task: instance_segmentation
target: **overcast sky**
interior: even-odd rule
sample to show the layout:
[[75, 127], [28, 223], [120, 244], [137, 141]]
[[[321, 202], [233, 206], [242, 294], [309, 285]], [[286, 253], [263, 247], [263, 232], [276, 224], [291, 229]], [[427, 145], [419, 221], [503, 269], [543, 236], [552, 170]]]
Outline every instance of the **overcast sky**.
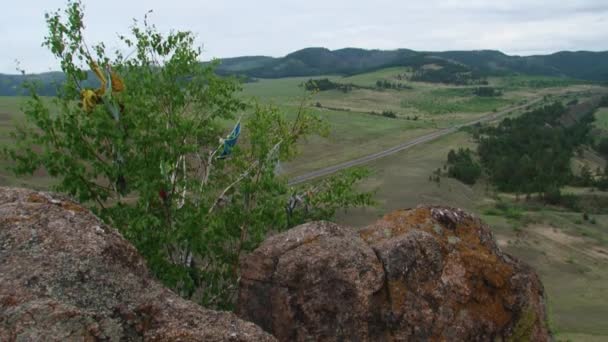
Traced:
[[[318, 46], [334, 49], [349, 47], [387, 49], [406, 48], [429, 51], [450, 50], [497, 49], [509, 54], [525, 55], [550, 53], [562, 50], [608, 50], [608, 0], [382, 0], [242, 0], [238, 1], [224, 0], [83, 0], [85, 7], [86, 38], [89, 43], [104, 41], [109, 48], [116, 47], [117, 34], [126, 32], [134, 17], [141, 19], [147, 10], [154, 10], [150, 20], [163, 32], [171, 29], [190, 30], [196, 33], [205, 51], [205, 58], [250, 55], [281, 56], [305, 47]], [[16, 73], [16, 59], [27, 72], [40, 72], [59, 69], [58, 64], [46, 50], [40, 46], [46, 31], [43, 13], [65, 6], [66, 0], [6, 0], [0, 20], [0, 73]]]

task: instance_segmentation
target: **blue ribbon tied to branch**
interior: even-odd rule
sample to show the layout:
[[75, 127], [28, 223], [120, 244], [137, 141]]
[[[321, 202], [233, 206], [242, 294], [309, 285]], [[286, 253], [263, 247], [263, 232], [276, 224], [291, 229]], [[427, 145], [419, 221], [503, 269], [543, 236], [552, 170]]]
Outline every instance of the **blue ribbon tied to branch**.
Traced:
[[232, 150], [236, 144], [241, 131], [241, 125], [240, 120], [239, 120], [231, 132], [226, 138], [227, 139], [223, 139], [223, 150], [218, 158], [224, 158], [231, 154]]

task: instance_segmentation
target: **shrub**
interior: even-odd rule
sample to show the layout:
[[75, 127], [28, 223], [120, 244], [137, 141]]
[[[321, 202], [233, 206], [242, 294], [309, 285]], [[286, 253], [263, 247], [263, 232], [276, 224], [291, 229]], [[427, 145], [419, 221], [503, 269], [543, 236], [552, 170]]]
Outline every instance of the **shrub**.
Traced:
[[461, 148], [457, 151], [451, 150], [448, 154], [447, 161], [449, 166], [448, 171], [448, 176], [455, 178], [466, 184], [473, 185], [481, 175], [482, 171], [480, 165], [473, 160], [472, 153], [469, 149], [463, 149]]
[[[306, 111], [300, 111], [295, 120], [289, 121], [275, 108], [243, 103], [236, 94], [241, 87], [235, 80], [216, 76], [212, 65], [200, 64], [201, 48], [194, 48], [195, 36], [189, 32], [172, 32], [164, 36], [146, 21], [132, 28], [131, 35], [119, 37], [134, 55], [125, 58], [118, 50], [114, 59], [110, 59], [103, 44], [88, 47], [83, 38], [83, 14], [80, 2], [68, 2], [67, 11], [47, 14], [49, 34], [44, 43], [60, 61], [67, 80], [61, 85], [52, 107], [38, 96], [34, 87], [24, 109], [28, 124], [19, 128], [13, 135], [15, 146], [4, 150], [4, 154], [14, 161], [13, 171], [19, 175], [31, 173], [40, 168], [59, 179], [56, 190], [67, 193], [88, 206], [106, 222], [117, 228], [136, 246], [158, 278], [183, 296], [215, 308], [230, 308], [239, 275], [238, 263], [240, 256], [256, 247], [269, 232], [283, 230], [307, 220], [331, 218], [337, 209], [370, 203], [370, 196], [353, 191], [353, 184], [366, 175], [363, 170], [355, 170], [303, 188], [288, 187], [286, 178], [277, 176], [275, 170], [279, 162], [295, 156], [295, 143], [308, 133], [324, 131], [324, 124]], [[85, 82], [91, 76], [97, 77], [98, 89], [88, 89]], [[233, 129], [226, 129], [226, 122], [232, 122]]]
[[489, 87], [485, 86], [487, 87], [479, 87], [474, 89], [473, 93], [478, 96], [485, 97], [491, 97], [500, 96], [502, 95], [502, 91], [494, 88], [493, 87]]
[[397, 118], [397, 116], [395, 112], [389, 110], [385, 110], [382, 112], [382, 116], [390, 118]]
[[608, 158], [608, 137], [603, 137], [599, 142], [596, 149], [600, 153], [604, 156]]
[[556, 205], [561, 203], [562, 195], [560, 190], [559, 187], [553, 186], [549, 188], [543, 193], [543, 198], [546, 203], [552, 204]]

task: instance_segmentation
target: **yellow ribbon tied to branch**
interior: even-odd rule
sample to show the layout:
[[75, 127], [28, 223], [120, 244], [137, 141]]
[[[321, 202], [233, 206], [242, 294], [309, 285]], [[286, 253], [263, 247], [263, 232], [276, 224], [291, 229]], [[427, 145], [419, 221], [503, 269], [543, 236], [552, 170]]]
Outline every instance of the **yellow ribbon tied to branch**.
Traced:
[[[107, 80], [102, 70], [96, 62], [91, 62], [90, 65], [92, 70], [100, 81], [100, 87], [94, 90], [92, 89], [83, 89], [81, 92], [81, 100], [82, 108], [87, 112], [91, 112], [96, 105], [100, 103], [102, 98], [105, 94], [107, 85]], [[112, 91], [114, 93], [122, 92], [125, 88], [123, 81], [114, 71], [110, 69], [110, 79]]]

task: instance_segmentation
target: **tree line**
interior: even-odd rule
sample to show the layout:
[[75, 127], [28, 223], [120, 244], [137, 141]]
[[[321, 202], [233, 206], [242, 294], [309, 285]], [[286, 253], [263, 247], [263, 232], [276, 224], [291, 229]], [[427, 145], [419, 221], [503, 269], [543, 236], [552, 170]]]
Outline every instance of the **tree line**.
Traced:
[[413, 89], [412, 87], [406, 84], [403, 84], [399, 82], [391, 82], [387, 80], [377, 80], [376, 83], [376, 88], [381, 89], [396, 89], [394, 90], [403, 89]]
[[580, 121], [569, 127], [562, 126], [559, 120], [566, 112], [567, 108], [560, 101], [526, 113], [515, 119], [508, 118], [504, 120], [496, 127], [483, 127], [479, 140], [478, 153], [481, 162], [486, 170], [491, 181], [499, 190], [524, 194], [539, 193], [548, 194], [573, 180], [570, 162], [576, 147], [589, 141], [588, 133], [590, 129], [589, 123], [593, 120], [592, 113], [586, 113]]
[[[467, 184], [474, 184], [479, 177], [485, 173], [489, 182], [501, 191], [530, 195], [538, 192], [548, 203], [559, 203], [562, 198], [560, 188], [566, 185], [595, 186], [601, 189], [608, 189], [608, 167], [605, 171], [597, 170], [595, 177], [590, 170], [584, 168], [578, 176], [572, 172], [570, 160], [581, 145], [592, 145], [592, 139], [589, 135], [594, 109], [578, 115], [579, 120], [573, 124], [563, 125], [560, 120], [566, 115], [569, 109], [560, 102], [555, 103], [530, 111], [516, 118], [506, 118], [496, 127], [476, 125], [473, 137], [478, 141], [477, 156], [469, 149], [450, 150], [447, 157], [448, 175]], [[608, 147], [601, 145], [603, 155], [608, 157]]]
[[352, 91], [354, 85], [350, 84], [344, 84], [332, 81], [327, 78], [321, 79], [310, 79], [303, 83], [304, 88], [308, 91], [324, 91], [337, 89], [342, 91], [345, 93]]

